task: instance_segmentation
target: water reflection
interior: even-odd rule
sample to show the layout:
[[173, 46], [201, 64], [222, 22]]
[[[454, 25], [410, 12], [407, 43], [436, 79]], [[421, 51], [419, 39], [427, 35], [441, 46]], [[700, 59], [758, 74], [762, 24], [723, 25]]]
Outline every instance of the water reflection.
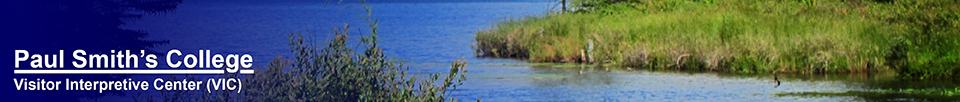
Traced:
[[780, 93], [779, 96], [790, 96], [813, 97], [857, 97], [865, 101], [956, 101], [960, 100], [960, 97], [948, 97], [936, 95], [910, 94], [884, 92], [884, 90], [894, 91], [903, 90], [952, 90], [955, 88], [960, 87], [960, 82], [937, 80], [928, 80], [924, 81], [912, 80], [902, 80], [897, 78], [894, 74], [890, 73], [891, 74], [870, 75], [866, 74], [854, 74], [832, 75], [804, 75], [806, 76], [798, 75], [792, 77], [798, 80], [821, 81], [842, 81], [856, 89], [845, 91], [818, 91], [792, 92]]
[[893, 88], [927, 88], [954, 87], [959, 84], [951, 82], [937, 82], [927, 81], [921, 82], [893, 80], [896, 75], [886, 74], [869, 75], [857, 74], [805, 75], [787, 74], [778, 76], [782, 82], [781, 86], [777, 87], [772, 74], [762, 75], [745, 75], [704, 72], [629, 70], [620, 70], [613, 68], [609, 71], [603, 68], [588, 65], [562, 64], [528, 64], [524, 66], [498, 66], [492, 65], [474, 66], [467, 70], [481, 70], [468, 73], [469, 84], [454, 92], [454, 96], [462, 100], [473, 100], [480, 98], [486, 101], [631, 101], [714, 101], [718, 100], [733, 101], [895, 101], [899, 100], [916, 101], [941, 101], [958, 100], [951, 98], [896, 94], [875, 94], [863, 93], [859, 91]]
[[614, 77], [616, 74], [594, 68], [592, 66], [588, 67], [590, 65], [574, 65], [573, 67], [579, 68], [579, 70], [569, 70], [572, 68], [555, 68], [549, 65], [538, 65], [536, 66], [531, 66], [532, 71], [536, 73], [533, 78], [538, 80], [533, 80], [532, 83], [540, 87], [550, 87], [564, 85], [582, 86], [593, 85], [608, 85], [613, 83]]

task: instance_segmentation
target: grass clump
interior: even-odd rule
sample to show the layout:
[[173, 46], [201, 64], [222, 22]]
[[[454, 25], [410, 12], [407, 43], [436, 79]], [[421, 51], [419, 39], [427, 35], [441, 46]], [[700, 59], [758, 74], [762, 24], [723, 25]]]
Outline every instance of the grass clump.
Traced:
[[[182, 101], [213, 102], [323, 102], [331, 101], [336, 102], [354, 101], [395, 102], [404, 102], [408, 101], [421, 102], [458, 101], [448, 97], [451, 91], [462, 85], [466, 78], [466, 62], [461, 59], [452, 62], [449, 72], [429, 74], [425, 76], [419, 76], [408, 74], [408, 67], [398, 60], [387, 56], [379, 46], [377, 20], [370, 16], [372, 7], [366, 5], [365, 1], [361, 0], [362, 5], [368, 14], [364, 19], [368, 20], [371, 33], [367, 36], [360, 39], [360, 45], [354, 46], [347, 46], [349, 25], [345, 24], [343, 28], [335, 28], [334, 38], [323, 44], [318, 41], [313, 41], [299, 33], [293, 33], [288, 36], [293, 59], [286, 59], [279, 57], [273, 60], [265, 67], [259, 66], [255, 74], [249, 75], [229, 74], [219, 75], [215, 77], [232, 78], [241, 78], [243, 85], [241, 91], [190, 92], [186, 91], [162, 91], [159, 98], [141, 92], [133, 93], [134, 101], [163, 101], [167, 102]], [[186, 75], [187, 79], [194, 79], [200, 76]], [[354, 51], [354, 48], [362, 48], [362, 51]], [[177, 79], [177, 75], [169, 78]]]
[[[325, 48], [319, 49], [315, 45], [306, 44], [302, 35], [296, 34], [291, 35], [291, 47], [296, 56], [292, 61], [284, 61], [279, 58], [271, 62], [269, 66], [252, 76], [248, 76], [246, 83], [251, 87], [247, 88], [245, 101], [367, 101], [445, 101], [449, 91], [454, 89], [466, 80], [464, 67], [467, 63], [460, 60], [453, 62], [449, 73], [443, 74], [437, 73], [428, 75], [427, 79], [419, 79], [406, 73], [407, 69], [402, 63], [386, 57], [373, 41], [365, 42], [368, 46], [363, 55], [353, 51], [345, 45], [347, 35], [341, 32]], [[363, 39], [372, 39], [368, 37]]]
[[[365, 49], [360, 52], [348, 47], [347, 43], [349, 26], [344, 24], [343, 29], [336, 29], [335, 38], [327, 42], [326, 46], [304, 39], [309, 39], [298, 33], [291, 34], [289, 44], [294, 55], [292, 60], [283, 60], [279, 57], [271, 62], [266, 68], [262, 68], [255, 74], [251, 76], [246, 76], [245, 81], [248, 87], [244, 87], [244, 98], [240, 101], [269, 102], [307, 102], [330, 101], [383, 101], [387, 102], [402, 101], [432, 102], [437, 101], [457, 101], [452, 99], [448, 99], [449, 91], [455, 89], [466, 80], [465, 73], [468, 71], [463, 68], [468, 64], [461, 59], [452, 63], [449, 72], [444, 74], [439, 73], [426, 75], [425, 79], [417, 79], [422, 77], [414, 76], [407, 73], [408, 68], [397, 60], [387, 57], [378, 45], [377, 21], [368, 15], [365, 19], [371, 22], [369, 26], [371, 30], [370, 36], [362, 37], [360, 41], [365, 46], [357, 46]], [[371, 8], [363, 4], [369, 15]]]
[[953, 1], [870, 1], [848, 0], [843, 1], [819, 0], [783, 0], [779, 1], [757, 0], [584, 0], [574, 2], [575, 12], [507, 20], [488, 30], [476, 33], [476, 50], [483, 56], [520, 58], [536, 62], [595, 62], [636, 68], [722, 71], [737, 73], [864, 73], [896, 70], [908, 78], [956, 78], [960, 72], [957, 68], [960, 54], [960, 36], [956, 28], [960, 26], [960, 3]]

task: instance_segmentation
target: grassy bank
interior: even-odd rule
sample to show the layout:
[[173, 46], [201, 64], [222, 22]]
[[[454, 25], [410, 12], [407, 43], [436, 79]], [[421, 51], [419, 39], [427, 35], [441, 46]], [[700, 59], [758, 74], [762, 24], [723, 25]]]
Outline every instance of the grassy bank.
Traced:
[[960, 27], [960, 3], [946, 0], [936, 1], [884, 1], [836, 0], [828, 1], [806, 0], [725, 0], [721, 1], [701, 0], [596, 0], [592, 1], [574, 1], [576, 11], [510, 20], [499, 23], [492, 29], [477, 32], [475, 47], [482, 56], [520, 58], [536, 62], [594, 62], [633, 68], [658, 69], [703, 70], [744, 73], [864, 73], [886, 71], [896, 71], [906, 78], [926, 79], [931, 78], [948, 79], [960, 77], [960, 62]]

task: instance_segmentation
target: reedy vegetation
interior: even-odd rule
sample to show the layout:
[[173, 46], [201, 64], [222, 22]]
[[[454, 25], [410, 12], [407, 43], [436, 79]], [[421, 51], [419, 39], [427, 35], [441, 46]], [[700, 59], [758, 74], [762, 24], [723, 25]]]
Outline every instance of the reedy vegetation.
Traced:
[[[270, 63], [268, 67], [260, 73], [247, 77], [247, 82], [250, 87], [247, 92], [244, 101], [261, 101], [265, 102], [278, 101], [308, 101], [312, 102], [321, 101], [415, 101], [426, 102], [447, 100], [448, 91], [455, 89], [466, 79], [465, 75], [467, 71], [463, 69], [467, 63], [459, 60], [452, 63], [450, 71], [444, 77], [442, 73], [429, 74], [427, 79], [420, 79], [407, 73], [407, 67], [397, 60], [387, 57], [378, 45], [377, 19], [370, 18], [372, 8], [363, 1], [363, 6], [368, 14], [365, 18], [369, 23], [371, 32], [369, 36], [360, 38], [365, 49], [362, 54], [353, 51], [346, 43], [349, 25], [344, 25], [343, 29], [335, 28], [335, 38], [328, 42], [327, 47], [321, 48], [318, 43], [311, 43], [300, 34], [296, 33], [290, 35], [290, 43], [291, 49], [295, 56], [292, 61], [283, 61], [279, 58]], [[445, 78], [440, 79], [441, 75]]]
[[602, 64], [636, 68], [720, 71], [738, 73], [864, 73], [896, 71], [904, 78], [917, 79], [958, 79], [960, 75], [960, 21], [960, 2], [951, 0], [878, 0], [874, 1], [862, 0], [581, 0], [573, 2], [574, 12], [510, 20], [499, 23], [492, 29], [477, 32], [475, 49], [484, 56], [521, 58], [536, 62], [580, 62], [580, 50], [587, 50], [588, 42], [593, 41], [595, 48], [589, 54]]
[[[245, 101], [307, 101], [311, 102], [320, 101], [440, 101], [446, 100], [447, 91], [454, 89], [466, 80], [464, 67], [467, 63], [460, 60], [453, 62], [449, 73], [445, 76], [439, 73], [429, 74], [427, 79], [419, 79], [415, 76], [406, 73], [408, 68], [396, 60], [388, 58], [376, 44], [376, 33], [364, 38], [363, 43], [368, 45], [363, 54], [356, 53], [346, 46], [346, 31], [349, 26], [345, 26], [342, 30], [338, 30], [335, 38], [326, 47], [321, 49], [317, 46], [306, 42], [301, 34], [291, 34], [291, 48], [296, 56], [292, 61], [284, 61], [279, 58], [275, 59], [266, 69], [257, 74], [246, 78], [249, 87], [246, 92]], [[441, 75], [445, 78], [440, 80]]]
[[[281, 102], [364, 101], [390, 102], [403, 101], [427, 102], [444, 101], [457, 101], [447, 97], [450, 91], [455, 89], [465, 81], [467, 71], [463, 68], [468, 64], [461, 59], [451, 63], [451, 68], [448, 73], [427, 74], [426, 77], [413, 75], [407, 73], [408, 68], [396, 59], [388, 58], [378, 44], [377, 20], [370, 17], [371, 7], [362, 2], [364, 9], [369, 13], [364, 19], [368, 20], [371, 33], [359, 41], [365, 46], [356, 46], [364, 49], [362, 54], [357, 52], [347, 45], [349, 25], [345, 24], [343, 28], [335, 28], [334, 37], [324, 46], [316, 41], [311, 41], [299, 33], [293, 33], [289, 35], [289, 45], [294, 56], [292, 60], [286, 60], [282, 57], [278, 57], [272, 61], [265, 67], [259, 67], [255, 74], [242, 76], [235, 74], [222, 75], [217, 77], [228, 77], [243, 78], [243, 91], [239, 93], [232, 91], [218, 91], [213, 93], [177, 91], [161, 93], [162, 101], [208, 101], [219, 102], [232, 101], [255, 102]], [[135, 97], [134, 101], [157, 101], [148, 95], [144, 97]], [[193, 78], [195, 76], [185, 76]], [[135, 95], [140, 96], [140, 92]]]

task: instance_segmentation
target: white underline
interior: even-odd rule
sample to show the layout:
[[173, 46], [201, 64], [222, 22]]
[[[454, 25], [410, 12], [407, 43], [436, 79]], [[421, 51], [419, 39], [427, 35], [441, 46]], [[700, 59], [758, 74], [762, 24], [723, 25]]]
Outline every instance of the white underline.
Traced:
[[[14, 74], [225, 74], [227, 71], [220, 69], [222, 70], [14, 70]], [[253, 74], [255, 70], [239, 70], [239, 74]]]

